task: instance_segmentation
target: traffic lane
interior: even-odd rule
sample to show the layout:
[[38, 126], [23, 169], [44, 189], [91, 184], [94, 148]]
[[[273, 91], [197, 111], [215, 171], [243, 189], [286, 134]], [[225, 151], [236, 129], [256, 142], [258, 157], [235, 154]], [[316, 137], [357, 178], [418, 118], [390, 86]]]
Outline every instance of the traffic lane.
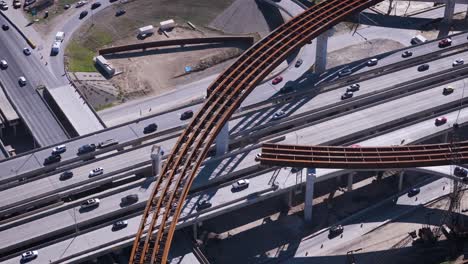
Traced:
[[[65, 227], [72, 228], [75, 224], [79, 224], [87, 220], [92, 219], [105, 214], [116, 213], [123, 210], [120, 204], [122, 198], [129, 194], [139, 194], [139, 204], [145, 204], [150, 195], [155, 183], [153, 181], [148, 188], [137, 187], [127, 191], [110, 196], [101, 198], [100, 207], [84, 212], [80, 212], [78, 207], [47, 217], [24, 224], [22, 229], [22, 233], [19, 234], [11, 229], [6, 232], [2, 231], [0, 241], [9, 246], [20, 242], [29, 240]], [[250, 178], [251, 183], [247, 189], [237, 192], [232, 192], [232, 188], [230, 183], [221, 187], [212, 188], [206, 191], [189, 196], [185, 203], [181, 218], [185, 218], [192, 214], [195, 215], [199, 213], [195, 210], [196, 202], [206, 197], [210, 197], [213, 207], [227, 205], [242, 198], [252, 200], [256, 197], [248, 196], [270, 189], [268, 182], [274, 172], [272, 172], [269, 176]], [[84, 248], [82, 244], [77, 244], [75, 250], [81, 251], [85, 248], [92, 248], [96, 246], [121, 237], [113, 237], [113, 233], [118, 233], [112, 231], [111, 225], [99, 229], [101, 233], [96, 235], [105, 237], [107, 239], [93, 239], [93, 245]], [[130, 226], [119, 231], [122, 235], [134, 235], [138, 227], [139, 221], [134, 221], [142, 217], [138, 216], [128, 219]], [[66, 220], [55, 223], [56, 219], [61, 219], [68, 214], [73, 215], [73, 221]], [[62, 258], [76, 253], [67, 252], [65, 255], [59, 257]], [[288, 182], [288, 187], [296, 180], [291, 178]], [[58, 255], [48, 255], [48, 257], [57, 256]], [[136, 226], [131, 226], [132, 222]], [[128, 231], [131, 233], [124, 232], [124, 230]], [[93, 231], [88, 234], [97, 232]], [[42, 228], [38, 227], [42, 225]]]
[[[316, 236], [309, 238], [304, 238], [299, 245], [295, 253], [294, 257], [305, 257], [307, 251], [311, 261], [313, 261], [315, 256], [325, 256], [331, 254], [335, 255], [337, 250], [345, 250], [347, 245], [351, 246], [356, 239], [360, 239], [361, 236], [375, 228], [385, 223], [385, 221], [393, 219], [406, 212], [415, 209], [418, 205], [423, 204], [449, 193], [449, 188], [444, 188], [448, 190], [442, 190], [441, 186], [449, 184], [447, 179], [440, 179], [420, 187], [421, 191], [417, 196], [409, 197], [406, 193], [399, 196], [396, 204], [383, 204], [354, 220], [355, 224], [342, 224], [344, 228], [343, 237], [336, 237], [330, 240], [328, 237], [329, 232], [324, 232]], [[291, 261], [290, 259], [281, 263], [287, 263]], [[310, 252], [317, 252], [317, 255]], [[363, 223], [362, 228], [360, 223]], [[322, 249], [322, 244], [324, 249]]]
[[[320, 123], [297, 131], [293, 136], [287, 136], [286, 140], [292, 144], [296, 143], [300, 144], [305, 141], [311, 144], [318, 144], [346, 136], [382, 125], [395, 121], [401, 120], [406, 116], [418, 113], [427, 109], [433, 108], [436, 104], [434, 102], [434, 98], [438, 98], [437, 105], [439, 105], [460, 100], [460, 96], [462, 93], [463, 87], [460, 88], [454, 96], [442, 96], [439, 87], [394, 100], [356, 112], [335, 118], [329, 121]], [[440, 127], [448, 128], [454, 121], [449, 121]], [[327, 134], [322, 132], [327, 130]], [[433, 128], [434, 124], [430, 127]]]
[[[363, 67], [358, 69], [357, 71], [353, 72], [353, 74], [375, 69], [381, 67], [386, 66], [390, 64], [397, 63], [405, 60], [412, 59], [417, 57], [426, 55], [426, 54], [443, 50], [445, 48], [441, 48], [438, 46], [439, 40], [434, 42], [427, 43], [417, 46], [410, 46], [403, 50], [395, 52], [387, 56], [383, 57], [379, 60], [377, 65], [373, 66], [365, 66], [366, 61], [363, 62]], [[464, 44], [468, 42], [467, 38], [468, 34], [463, 34], [451, 37], [452, 41], [452, 46]], [[414, 53], [411, 57], [403, 58], [402, 53], [406, 51], [410, 51]], [[373, 57], [379, 57], [378, 55]]]

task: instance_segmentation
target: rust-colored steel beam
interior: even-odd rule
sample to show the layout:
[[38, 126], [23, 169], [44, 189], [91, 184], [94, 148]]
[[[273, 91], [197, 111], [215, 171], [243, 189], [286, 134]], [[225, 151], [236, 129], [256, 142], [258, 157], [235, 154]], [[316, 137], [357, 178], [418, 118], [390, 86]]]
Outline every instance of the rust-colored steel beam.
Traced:
[[[343, 20], [347, 15], [360, 11], [383, 0], [328, 0], [316, 5], [279, 27], [273, 32], [246, 51], [209, 86], [207, 100], [180, 137], [173, 149], [158, 179], [145, 209], [133, 247], [131, 255], [130, 263], [166, 263], [171, 242], [181, 210], [189, 189], [197, 173], [199, 168], [216, 136], [227, 121], [240, 104], [255, 87], [262, 80], [293, 52], [334, 25]], [[152, 234], [157, 230], [156, 235]]]
[[405, 146], [379, 147], [346, 147], [324, 146], [303, 146], [272, 144], [263, 144], [261, 156], [256, 158], [262, 165], [277, 166], [306, 167], [323, 168], [354, 169], [373, 169], [396, 168], [408, 168], [424, 166], [429, 166], [450, 165], [454, 157], [458, 159], [463, 163], [468, 162], [468, 140], [454, 145], [448, 144], [413, 145]]

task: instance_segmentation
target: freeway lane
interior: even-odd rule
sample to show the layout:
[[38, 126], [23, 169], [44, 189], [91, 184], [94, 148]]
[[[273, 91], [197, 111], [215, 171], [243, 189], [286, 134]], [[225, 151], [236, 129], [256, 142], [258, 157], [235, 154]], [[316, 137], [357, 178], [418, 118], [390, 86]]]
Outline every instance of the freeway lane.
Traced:
[[[131, 122], [130, 125], [126, 125], [94, 134], [90, 137], [83, 137], [66, 143], [70, 146], [69, 151], [62, 155], [63, 161], [76, 156], [73, 150], [84, 144], [91, 143], [96, 143], [102, 140], [113, 138], [121, 142], [135, 139], [142, 135], [142, 125], [135, 128], [132, 126], [138, 126]], [[0, 179], [4, 179], [10, 177], [35, 169], [40, 168], [43, 160], [50, 154], [50, 149], [40, 150], [31, 155], [26, 155], [1, 162]], [[384, 82], [394, 82], [404, 80], [410, 80], [416, 76], [423, 76], [439, 70], [449, 68], [453, 59], [458, 58], [458, 55], [453, 57], [436, 62], [430, 63], [431, 67], [428, 71], [421, 73], [414, 71], [409, 72], [405, 70], [400, 71], [402, 78], [397, 77], [393, 74], [380, 76], [380, 79], [370, 80], [361, 83], [364, 90], [366, 86], [376, 89], [382, 86]], [[146, 124], [156, 122], [159, 126], [159, 131], [176, 125], [186, 123], [178, 120], [179, 114], [188, 109], [199, 109], [194, 106], [182, 109], [153, 117], [139, 122], [139, 124]], [[263, 86], [257, 88], [244, 102], [242, 107], [271, 97], [281, 86], [274, 86], [266, 82]], [[345, 91], [326, 92], [325, 95], [320, 95], [309, 103], [314, 106], [324, 106], [332, 102], [339, 103], [341, 94]], [[236, 132], [236, 124], [231, 124], [231, 133]], [[363, 94], [359, 92], [356, 94]]]
[[[400, 118], [416, 114], [421, 111], [431, 109], [435, 106], [458, 101], [461, 97], [464, 85], [463, 80], [452, 84], [455, 88], [455, 92], [447, 96], [442, 95], [442, 86], [408, 96], [353, 113], [349, 114], [315, 125], [316, 132], [310, 134], [321, 144], [327, 142], [326, 137], [330, 138], [330, 134], [336, 134], [336, 138], [343, 140], [343, 131], [347, 131], [347, 138], [353, 137], [353, 129], [345, 127], [351, 122], [355, 124], [362, 116], [372, 118], [361, 122], [366, 124], [354, 127], [357, 134], [362, 133], [363, 129], [370, 129], [374, 126], [387, 126], [391, 123], [397, 123]], [[0, 208], [4, 209], [7, 206], [12, 206], [30, 199], [41, 196], [45, 193], [50, 193], [57, 187], [50, 183], [46, 177], [42, 179], [26, 183], [4, 191], [1, 193], [5, 197], [4, 202], [0, 202]], [[316, 109], [318, 107], [330, 105], [335, 102], [339, 96], [340, 90], [334, 90], [329, 92], [321, 94], [301, 107], [293, 113], [295, 115]], [[238, 119], [231, 121], [232, 126], [231, 133], [244, 131], [260, 122], [268, 122], [273, 111], [258, 111], [260, 112], [251, 114], [241, 120], [244, 126], [240, 127]], [[372, 93], [376, 90], [385, 88], [385, 85], [376, 85], [380, 82], [379, 78], [384, 78], [384, 83], [392, 83], [393, 79], [391, 78], [387, 80], [385, 75], [365, 82], [375, 81], [375, 85], [363, 85], [360, 93]], [[104, 168], [113, 167], [109, 164], [124, 164], [129, 160], [131, 155], [135, 159], [135, 163], [141, 162], [142, 157], [126, 154], [108, 159]], [[170, 143], [166, 142], [162, 144], [166, 150], [172, 147], [173, 140]], [[326, 96], [320, 98], [321, 95], [331, 94], [335, 92], [335, 96]], [[320, 136], [320, 131], [331, 131], [328, 133]], [[87, 180], [87, 174], [81, 175], [83, 181]], [[453, 58], [449, 57], [442, 60], [450, 62]], [[436, 103], [432, 102], [433, 98], [440, 98]], [[149, 160], [149, 156], [144, 156], [142, 160]], [[17, 193], [29, 193], [18, 197]], [[440, 67], [447, 65], [443, 63], [438, 63]], [[86, 165], [86, 171], [93, 169]], [[271, 124], [269, 124], [266, 129], [271, 130]], [[242, 168], [243, 159], [238, 165]], [[78, 181], [80, 176], [79, 174], [74, 180]], [[97, 161], [95, 167], [101, 166]], [[30, 188], [31, 184], [34, 184], [35, 188]], [[413, 76], [408, 74], [407, 79]], [[299, 120], [294, 122], [300, 125]], [[375, 113], [380, 114], [376, 118]], [[51, 176], [56, 179], [59, 176]], [[431, 62], [435, 65], [438, 62]], [[331, 102], [326, 100], [331, 98]], [[147, 152], [149, 154], [149, 146]], [[296, 133], [301, 133], [300, 130]]]
[[[119, 243], [126, 240], [128, 246], [132, 241], [132, 238], [135, 234], [135, 229], [139, 223], [140, 216], [129, 218], [129, 226], [125, 229], [115, 232], [110, 232], [110, 226], [106, 225], [88, 233], [82, 233], [79, 235], [51, 245], [39, 248], [39, 257], [38, 262], [43, 261], [52, 260], [56, 261], [89, 249], [93, 249], [99, 251], [98, 247], [110, 242]], [[427, 120], [417, 124], [402, 128], [396, 131], [359, 143], [364, 146], [371, 145], [390, 145], [401, 141], [400, 135], [405, 135], [406, 138], [411, 138], [407, 141], [418, 140], [418, 137], [424, 138], [433, 133], [437, 133], [447, 128], [440, 127], [434, 128], [432, 120]], [[196, 195], [190, 196], [185, 205], [184, 215], [187, 216], [187, 212], [193, 212], [193, 205], [201, 198], [209, 197], [214, 206], [202, 216], [196, 214], [192, 216], [201, 220], [208, 217], [214, 217], [210, 214], [219, 214], [222, 206], [226, 206], [228, 203], [232, 207], [239, 207], [241, 202], [246, 201], [237, 201], [230, 195], [230, 186], [223, 186], [218, 189], [211, 189]], [[141, 189], [137, 188], [111, 196], [102, 199], [101, 205], [96, 209], [85, 213], [100, 215], [105, 212], [110, 213], [121, 206], [116, 203], [120, 202], [120, 198], [127, 194], [136, 193], [147, 196], [148, 192], [141, 193]], [[251, 187], [245, 191], [249, 193], [244, 193], [245, 197], [252, 197], [252, 193], [263, 190], [267, 187], [267, 183], [277, 172], [271, 172], [258, 177], [251, 179]], [[293, 186], [295, 183], [295, 176], [291, 174], [289, 170], [286, 168], [280, 170], [280, 174], [277, 176], [280, 183], [280, 188], [287, 188], [289, 181], [293, 180]], [[324, 169], [317, 169], [318, 180], [323, 180], [328, 178], [338, 170]], [[464, 108], [462, 112], [459, 122], [464, 123], [468, 122], [468, 109]], [[19, 258], [15, 257], [4, 263], [17, 263]], [[446, 115], [450, 118], [457, 115], [457, 111]], [[75, 215], [77, 209], [66, 212], [71, 215]], [[88, 216], [77, 216], [83, 219], [88, 219]], [[257, 201], [254, 199], [250, 198], [250, 204]], [[180, 220], [188, 223], [188, 218]], [[56, 217], [50, 221], [57, 221], [58, 217]], [[31, 223], [30, 225], [39, 229], [37, 226]], [[107, 207], [109, 202], [114, 206]], [[256, 179], [262, 179], [258, 183]], [[400, 202], [405, 202], [403, 198]]]
[[[23, 47], [27, 46], [24, 40], [14, 31], [11, 29], [6, 32], [1, 32], [0, 37], [0, 43], [4, 46], [0, 50], [0, 58], [7, 60], [9, 67], [5, 70], [0, 71], [0, 79], [4, 87], [3, 88], [29, 129], [39, 145], [45, 146], [63, 141], [68, 139], [66, 133], [34, 89], [39, 85], [53, 85], [55, 82], [54, 78], [50, 78], [47, 71], [39, 61], [34, 51], [30, 56], [26, 57], [22, 52]], [[19, 76], [24, 76], [27, 80], [27, 85], [19, 88], [18, 81]], [[4, 19], [0, 17], [0, 23], [5, 23]]]
[[[453, 101], [458, 101], [465, 88], [468, 94], [468, 87], [463, 88], [463, 80], [452, 84], [456, 88], [452, 96], [442, 96], [439, 87], [394, 100], [323, 122], [310, 127], [290, 132], [282, 143], [287, 144], [326, 144], [331, 141], [343, 141], [347, 138], [374, 132], [377, 127], [408, 118], [406, 117], [434, 107], [434, 98], [438, 98], [438, 103], [443, 104]], [[61, 221], [63, 225], [53, 222], [63, 218], [59, 213], [42, 218], [36, 221], [32, 221], [1, 232], [0, 237], [5, 237], [6, 241], [1, 241], [5, 250], [17, 244], [27, 241], [31, 242], [60, 228], [65, 228], [63, 224], [68, 224], [68, 228], [74, 228], [69, 221]], [[254, 159], [255, 155], [261, 150], [255, 149], [248, 152], [243, 152], [237, 155], [231, 155], [224, 160], [205, 163], [196, 181], [211, 181], [215, 178], [226, 178], [233, 171], [237, 171], [258, 166]], [[129, 156], [123, 159], [133, 165], [145, 158], [142, 152], [136, 151], [134, 157], [141, 159], [132, 161]], [[430, 131], [429, 134], [434, 132], [433, 117], [425, 123], [424, 131]], [[317, 176], [327, 178], [337, 175], [326, 173], [322, 174], [322, 170], [317, 170]], [[447, 129], [454, 122], [450, 120], [447, 124], [438, 127], [437, 129]], [[81, 177], [81, 180], [87, 179], [86, 171], [76, 176], [76, 178]], [[269, 172], [261, 176], [271, 180], [273, 172]], [[281, 169], [282, 173], [290, 174], [290, 170]], [[44, 229], [35, 227], [45, 225], [49, 228]], [[118, 197], [128, 194], [126, 191]], [[116, 161], [117, 166], [123, 161]], [[115, 198], [114, 203], [121, 202]], [[229, 198], [236, 199], [235, 195]], [[151, 187], [144, 190], [151, 190]]]

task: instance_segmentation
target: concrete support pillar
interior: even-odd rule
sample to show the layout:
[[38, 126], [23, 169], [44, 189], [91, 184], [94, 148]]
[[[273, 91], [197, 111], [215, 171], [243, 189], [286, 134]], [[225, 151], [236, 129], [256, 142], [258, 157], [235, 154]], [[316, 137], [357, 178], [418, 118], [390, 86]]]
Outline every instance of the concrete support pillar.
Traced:
[[316, 178], [315, 169], [304, 168], [304, 172], [306, 173], [306, 185], [305, 202], [304, 213], [305, 221], [310, 223], [312, 220], [313, 199], [314, 190], [314, 186]]
[[348, 174], [348, 178], [347, 191], [349, 192], [353, 190], [353, 180], [355, 173], [356, 172], [351, 172]]
[[447, 143], [449, 138], [449, 132], [447, 132], [443, 134], [442, 137], [442, 141], [443, 143]]
[[197, 241], [198, 237], [198, 225], [199, 224], [195, 223], [191, 226], [193, 227], [193, 232], [194, 240]]
[[161, 147], [156, 145], [153, 145], [151, 152], [152, 168], [152, 176], [158, 176], [161, 171], [162, 167], [162, 157], [163, 151]]
[[220, 156], [226, 154], [228, 150], [229, 140], [229, 127], [228, 123], [226, 123], [217, 136], [216, 141], [216, 156]]
[[327, 46], [328, 38], [330, 34], [330, 30], [323, 33], [319, 36], [316, 39], [316, 49], [315, 68], [315, 72], [317, 73], [321, 73], [325, 71], [326, 70], [327, 58]]
[[293, 198], [294, 194], [294, 190], [292, 189], [291, 189], [288, 194], [287, 203], [288, 208], [291, 208], [292, 206]]
[[399, 174], [398, 190], [399, 191], [401, 191], [403, 187], [404, 173], [404, 171], [401, 171]]
[[17, 135], [17, 125], [13, 125], [13, 134], [15, 138]]
[[452, 23], [453, 15], [454, 15], [455, 5], [455, 0], [447, 0], [445, 7], [444, 16], [444, 18], [443, 22], [448, 25]]

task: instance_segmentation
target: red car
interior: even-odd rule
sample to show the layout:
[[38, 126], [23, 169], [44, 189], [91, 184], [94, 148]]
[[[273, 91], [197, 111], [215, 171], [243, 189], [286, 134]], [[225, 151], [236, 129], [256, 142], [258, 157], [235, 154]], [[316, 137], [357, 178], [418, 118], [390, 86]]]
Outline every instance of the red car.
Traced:
[[443, 40], [439, 41], [439, 47], [446, 47], [451, 45], [452, 41], [450, 38], [444, 38], [446, 39], [441, 39]]
[[281, 82], [283, 79], [281, 76], [277, 76], [279, 77], [274, 78], [272, 82], [273, 85], [275, 85]]
[[447, 122], [447, 118], [445, 117], [438, 117], [440, 118], [436, 118], [435, 121], [435, 125], [438, 126], [445, 124]]

